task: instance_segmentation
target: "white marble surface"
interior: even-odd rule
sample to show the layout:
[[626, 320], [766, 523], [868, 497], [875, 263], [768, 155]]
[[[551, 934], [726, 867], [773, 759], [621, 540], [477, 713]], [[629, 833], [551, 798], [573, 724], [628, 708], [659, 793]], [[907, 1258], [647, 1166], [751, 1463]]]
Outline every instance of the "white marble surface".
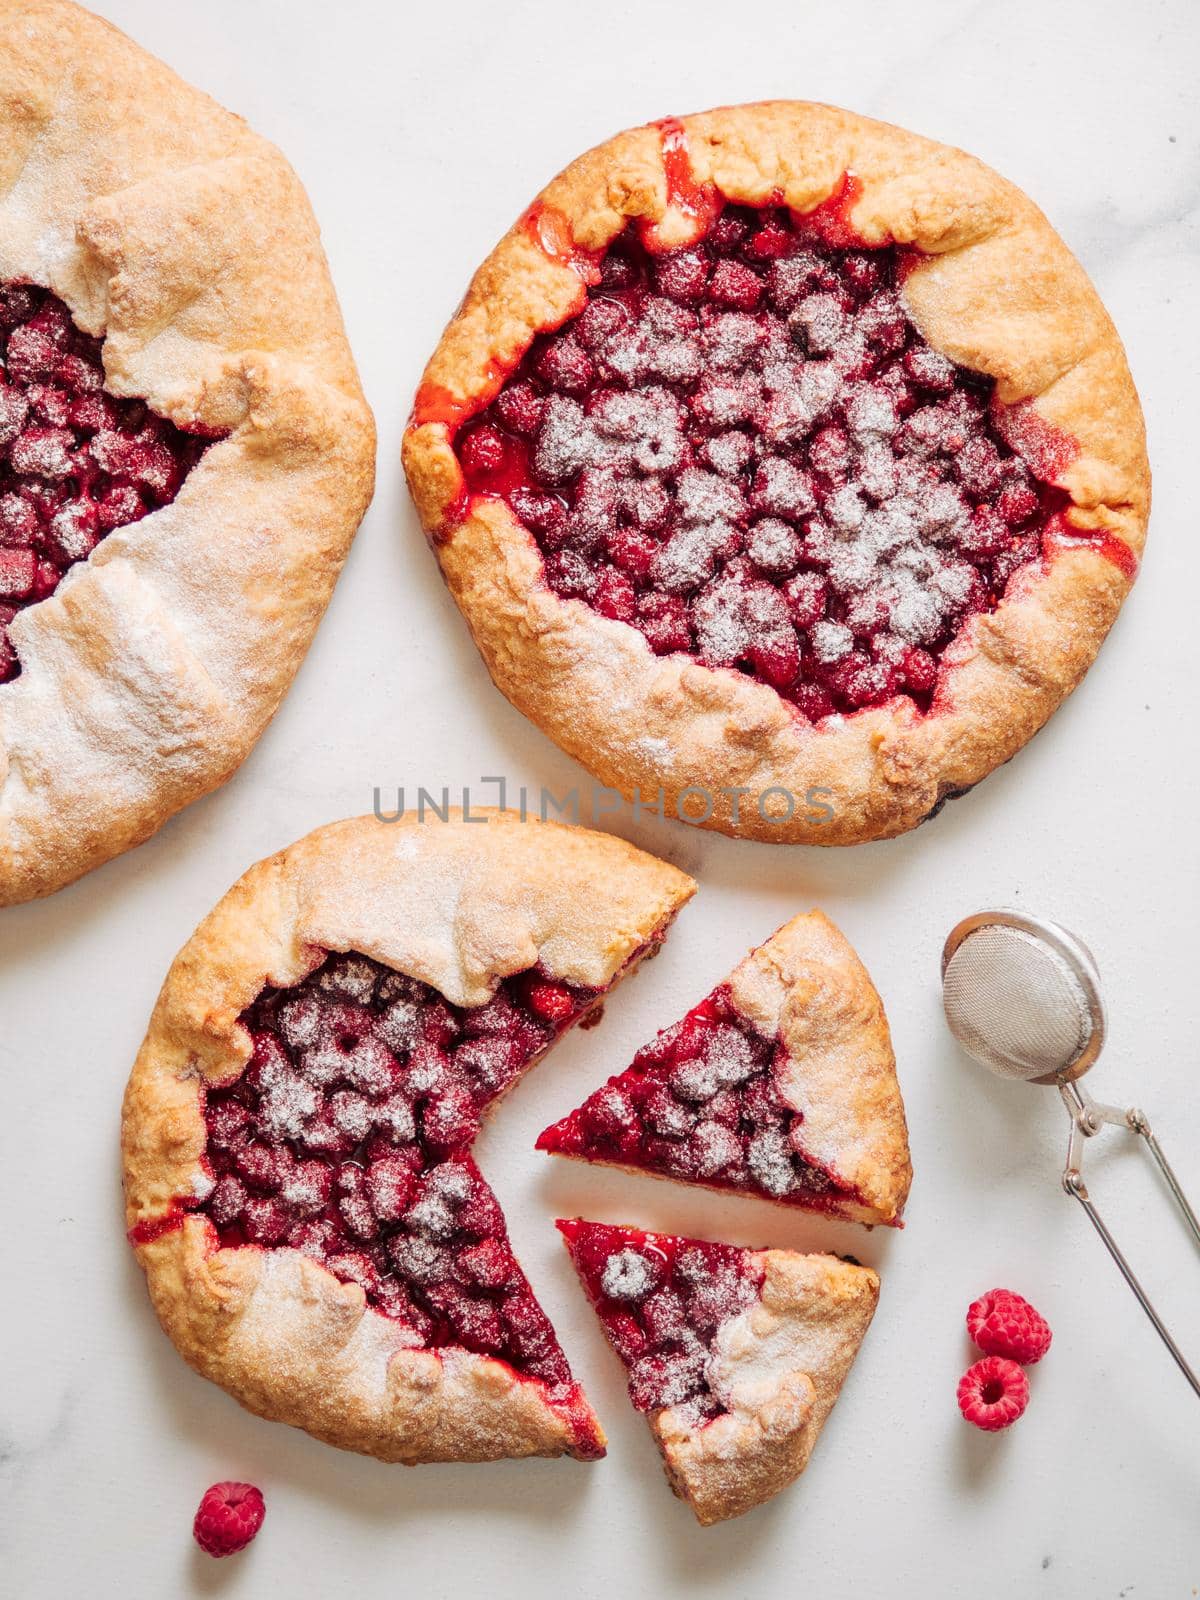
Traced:
[[[951, 922], [988, 902], [1017, 902], [1059, 917], [1093, 944], [1107, 982], [1112, 1043], [1094, 1081], [1145, 1100], [1194, 1193], [1200, 1192], [1194, 1037], [1199, 557], [1195, 534], [1196, 374], [1200, 367], [1197, 68], [1200, 14], [1188, 0], [991, 4], [628, 3], [388, 4], [381, 0], [210, 0], [203, 6], [105, 0], [104, 13], [280, 143], [311, 188], [381, 438], [379, 490], [317, 644], [276, 722], [237, 778], [140, 850], [51, 901], [0, 918], [4, 1314], [0, 1321], [0, 1567], [6, 1592], [30, 1600], [63, 1597], [517, 1595], [857, 1595], [1181, 1599], [1200, 1586], [1198, 1407], [1057, 1182], [1063, 1119], [1054, 1097], [987, 1080], [949, 1047], [938, 1007], [937, 952]], [[399, 433], [421, 365], [475, 264], [543, 181], [578, 151], [627, 124], [715, 103], [789, 94], [840, 102], [969, 148], [1029, 189], [1088, 266], [1123, 333], [1147, 409], [1156, 479], [1155, 525], [1143, 579], [1088, 682], [1028, 751], [917, 836], [848, 853], [782, 852], [618, 817], [613, 825], [697, 873], [703, 888], [662, 958], [612, 1004], [601, 1030], [573, 1037], [517, 1092], [485, 1134], [479, 1153], [507, 1209], [518, 1247], [612, 1436], [608, 1460], [401, 1470], [350, 1457], [248, 1415], [185, 1369], [157, 1327], [121, 1232], [116, 1143], [121, 1088], [168, 960], [212, 902], [249, 863], [323, 821], [370, 807], [373, 784], [463, 784], [489, 772], [567, 788], [580, 774], [491, 690], [417, 532], [398, 468]], [[818, 901], [842, 923], [871, 967], [891, 1012], [918, 1172], [905, 1233], [888, 1238], [535, 1157], [533, 1136], [792, 911]], [[879, 1317], [804, 1482], [749, 1519], [702, 1532], [664, 1488], [653, 1449], [549, 1225], [561, 1210], [771, 1242], [856, 1250], [884, 1274]], [[1057, 1335], [1020, 1426], [990, 1439], [958, 1421], [953, 1388], [969, 1357], [960, 1319], [971, 1296], [998, 1281], [1023, 1290], [1048, 1313]], [[1116, 1150], [1099, 1161], [1095, 1186], [1183, 1341], [1200, 1361], [1199, 1264], [1136, 1157]], [[264, 1486], [268, 1521], [251, 1553], [217, 1567], [193, 1549], [189, 1522], [203, 1487], [228, 1475]]]

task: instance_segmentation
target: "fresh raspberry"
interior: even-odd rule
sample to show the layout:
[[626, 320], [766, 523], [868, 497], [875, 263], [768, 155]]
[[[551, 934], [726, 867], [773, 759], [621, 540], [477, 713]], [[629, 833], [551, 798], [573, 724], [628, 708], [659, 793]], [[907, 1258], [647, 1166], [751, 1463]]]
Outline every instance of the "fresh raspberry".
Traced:
[[1028, 1379], [1022, 1368], [1013, 1361], [996, 1356], [987, 1356], [969, 1368], [960, 1380], [957, 1391], [958, 1405], [965, 1420], [984, 1431], [998, 1431], [1008, 1427], [1024, 1413], [1029, 1399]]
[[1004, 1357], [1026, 1366], [1036, 1364], [1048, 1352], [1052, 1337], [1051, 1330], [1042, 1316], [1020, 1295], [1006, 1289], [994, 1289], [973, 1302], [966, 1313], [966, 1325], [972, 1341], [987, 1355]]
[[223, 1482], [212, 1485], [204, 1494], [195, 1517], [193, 1530], [196, 1541], [205, 1552], [214, 1557], [224, 1557], [242, 1550], [254, 1539], [262, 1525], [265, 1513], [265, 1503], [261, 1491], [253, 1485], [236, 1482]]

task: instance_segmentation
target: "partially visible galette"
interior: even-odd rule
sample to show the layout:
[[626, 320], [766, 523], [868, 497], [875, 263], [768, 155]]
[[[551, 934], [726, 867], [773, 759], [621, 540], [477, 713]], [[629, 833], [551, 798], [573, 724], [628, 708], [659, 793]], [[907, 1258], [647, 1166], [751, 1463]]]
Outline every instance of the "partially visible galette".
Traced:
[[499, 689], [600, 779], [707, 827], [765, 840], [842, 844], [904, 832], [1013, 755], [1083, 677], [1133, 582], [1144, 539], [1150, 489], [1140, 408], [1117, 334], [1080, 266], [1027, 197], [967, 154], [828, 106], [778, 102], [722, 109], [626, 132], [580, 158], [548, 186], [481, 267], [426, 370], [404, 446], [409, 482], [447, 580]]
[[144, 839], [180, 808], [225, 781], [248, 753], [284, 695], [316, 628], [372, 489], [375, 441], [307, 197], [281, 153], [107, 24], [64, 0], [0, 0], [0, 906], [47, 894]]
[[774, 1249], [757, 1250], [575, 1219], [557, 1223], [611, 1345], [628, 1370], [630, 1400], [644, 1414], [661, 1452], [670, 1485], [705, 1526], [739, 1515], [771, 1498], [803, 1471], [874, 1314], [880, 1281], [870, 1268], [829, 1255]]
[[567, 1454], [586, 1460], [603, 1453], [603, 1433], [510, 1247], [501, 1208], [470, 1156], [482, 1115], [555, 1040], [655, 949], [695, 885], [684, 874], [610, 836], [477, 811], [470, 821], [382, 824], [369, 818], [328, 826], [248, 871], [198, 929], [170, 970], [125, 1095], [123, 1142], [128, 1229], [161, 1323], [187, 1361], [249, 1408], [345, 1448], [402, 1463]]

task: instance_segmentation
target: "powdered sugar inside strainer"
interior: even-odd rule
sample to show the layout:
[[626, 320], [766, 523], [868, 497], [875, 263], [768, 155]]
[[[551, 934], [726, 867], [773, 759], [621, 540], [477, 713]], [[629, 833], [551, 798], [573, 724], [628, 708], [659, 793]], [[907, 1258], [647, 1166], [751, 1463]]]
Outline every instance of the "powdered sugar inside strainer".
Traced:
[[952, 933], [943, 953], [943, 1003], [950, 1030], [968, 1053], [1001, 1076], [1047, 1082], [1080, 1076], [1098, 1057], [1105, 1037], [1105, 1018], [1095, 963], [1086, 947], [1060, 927], [1013, 912], [989, 912], [964, 920]]

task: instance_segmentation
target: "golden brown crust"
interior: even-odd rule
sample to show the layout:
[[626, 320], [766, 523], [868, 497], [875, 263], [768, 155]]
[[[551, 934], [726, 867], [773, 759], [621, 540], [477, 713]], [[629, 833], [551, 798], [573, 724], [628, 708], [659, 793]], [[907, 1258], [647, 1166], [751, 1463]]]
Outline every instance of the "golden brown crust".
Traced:
[[[995, 612], [971, 619], [946, 656], [944, 708], [923, 717], [908, 700], [812, 726], [763, 683], [676, 657], [655, 657], [639, 632], [549, 590], [535, 542], [499, 500], [476, 500], [461, 522], [453, 514], [463, 486], [447, 423], [417, 417], [404, 439], [408, 480], [425, 527], [435, 538], [444, 576], [500, 691], [607, 785], [652, 799], [661, 785], [670, 815], [690, 787], [713, 795], [712, 815], [702, 820], [685, 799], [684, 813], [719, 831], [776, 842], [844, 844], [901, 834], [1015, 754], [1083, 678], [1131, 585], [1121, 566], [1087, 544], [1059, 553], [1044, 571], [1027, 568]], [[908, 309], [930, 344], [995, 379], [1002, 402], [1030, 401], [1034, 414], [1078, 441], [1078, 455], [1056, 480], [1072, 499], [1068, 519], [1078, 532], [1110, 537], [1140, 556], [1149, 508], [1149, 475], [1140, 408], [1118, 336], [1081, 267], [1030, 199], [975, 159], [902, 130], [833, 108], [794, 101], [726, 108], [682, 120], [693, 174], [736, 202], [762, 203], [774, 195], [799, 212], [826, 200], [849, 170], [862, 184], [850, 221], [867, 242], [895, 241], [926, 253], [903, 286]], [[584, 293], [576, 271], [540, 250], [518, 223], [481, 268], [426, 371], [425, 384], [466, 405], [495, 391], [498, 372], [520, 355], [535, 334], [578, 309]], [[602, 249], [632, 217], [650, 218], [664, 241], [684, 244], [695, 229], [678, 209], [669, 211], [659, 132], [647, 127], [620, 135], [572, 164], [540, 197], [565, 217], [579, 245]], [[790, 819], [782, 799], [755, 801], [775, 786], [795, 797]]]
[[777, 1033], [787, 1051], [787, 1066], [778, 1069], [778, 1086], [785, 1103], [803, 1115], [805, 1151], [818, 1162], [831, 1168], [861, 1196], [862, 1204], [842, 1207], [842, 1214], [864, 1222], [898, 1222], [913, 1179], [905, 1116], [887, 1020], [882, 1002], [865, 968], [846, 938], [822, 912], [814, 910], [789, 921], [736, 968], [729, 979], [734, 1005], [769, 1034]]
[[875, 1312], [880, 1280], [871, 1269], [827, 1255], [768, 1250], [754, 1256], [765, 1275], [760, 1299], [719, 1330], [708, 1380], [728, 1410], [699, 1427], [686, 1404], [654, 1412], [648, 1418], [673, 1488], [705, 1526], [737, 1516], [773, 1497], [803, 1471]]
[[577, 1443], [563, 1414], [546, 1402], [542, 1385], [518, 1379], [504, 1364], [460, 1350], [440, 1355], [405, 1348], [401, 1325], [366, 1307], [364, 1293], [293, 1250], [220, 1249], [200, 1216], [151, 1239], [155, 1219], [169, 1216], [178, 1198], [203, 1193], [206, 1134], [197, 1091], [201, 1080], [229, 1078], [249, 1059], [249, 1038], [236, 1019], [263, 986], [291, 984], [311, 970], [318, 950], [357, 950], [437, 988], [456, 1005], [482, 1004], [500, 978], [541, 961], [553, 976], [602, 989], [631, 969], [644, 945], [668, 923], [696, 886], [684, 874], [614, 837], [551, 824], [521, 823], [511, 814], [479, 810], [486, 823], [403, 820], [391, 825], [364, 818], [331, 824], [250, 869], [199, 927], [168, 973], [126, 1090], [122, 1128], [127, 1224], [141, 1230], [137, 1250], [160, 1321], [186, 1360], [254, 1412], [296, 1425], [339, 1446], [394, 1461], [481, 1460], [513, 1455], [573, 1453]]
[[179, 425], [229, 434], [206, 453], [174, 503], [104, 541], [47, 601], [22, 612], [11, 627], [24, 670], [0, 691], [0, 905], [45, 895], [149, 836], [178, 809], [226, 780], [249, 752], [283, 696], [312, 638], [373, 487], [374, 437], [307, 197], [281, 153], [111, 27], [65, 0], [0, 0], [0, 278], [38, 282], [62, 297], [83, 330], [103, 336], [108, 387], [117, 395], [138, 395]]

